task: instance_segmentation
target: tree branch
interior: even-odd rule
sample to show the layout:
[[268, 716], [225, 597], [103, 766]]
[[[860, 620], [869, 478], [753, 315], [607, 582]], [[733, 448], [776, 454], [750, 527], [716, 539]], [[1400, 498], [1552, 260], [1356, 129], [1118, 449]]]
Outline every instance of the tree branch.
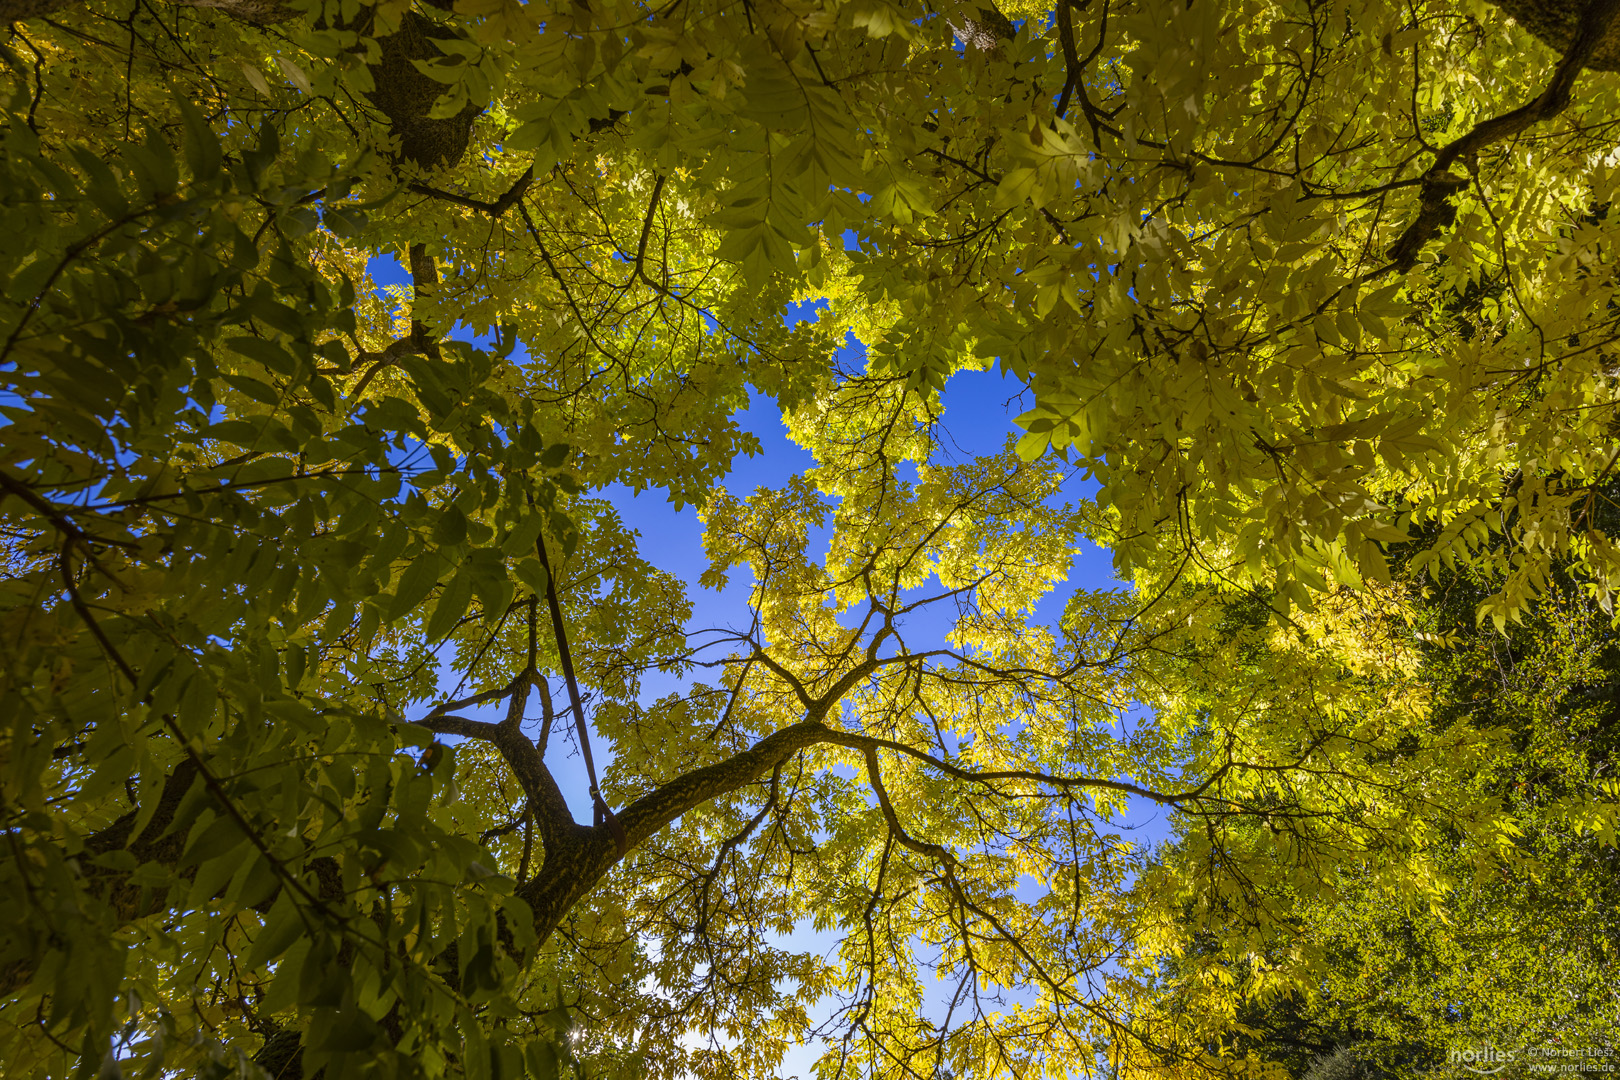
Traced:
[[659, 205], [663, 188], [667, 178], [662, 174], [658, 174], [644, 218], [638, 244], [634, 266], [629, 279], [626, 283], [627, 286], [638, 277], [657, 292], [665, 292], [664, 287], [651, 281], [647, 276], [644, 269], [645, 256], [653, 220]]
[[[543, 535], [536, 536], [537, 553], [546, 574], [546, 596], [561, 668], [575, 718], [581, 752], [586, 767], [590, 794], [593, 801], [593, 812], [605, 820], [618, 845], [620, 857], [630, 849], [624, 830], [601, 794], [590, 744], [589, 735], [566, 633], [566, 628], [557, 593], [555, 574], [550, 564]], [[533, 498], [529, 496], [529, 506], [533, 509]]]
[[868, 778], [890, 832], [901, 845], [923, 856], [936, 860], [948, 868], [953, 868], [957, 862], [955, 855], [940, 845], [921, 841], [911, 836], [898, 819], [883, 783], [875, 746], [867, 745], [864, 754]]
[[[535, 815], [545, 853], [560, 851], [576, 841], [575, 832], [581, 828], [575, 821], [559, 788], [544, 761], [541, 751], [522, 733], [520, 723], [527, 690], [533, 679], [532, 672], [526, 671], [506, 687], [456, 702], [445, 703], [415, 723], [435, 733], [477, 739], [494, 745], [512, 770]], [[481, 721], [443, 713], [450, 708], [483, 703], [509, 696], [513, 700], [502, 723]]]
[[507, 191], [492, 201], [482, 200], [442, 190], [416, 181], [410, 185], [410, 191], [432, 197], [484, 213], [498, 219], [527, 193], [535, 178], [532, 164], [512, 185]]
[[947, 22], [956, 36], [967, 46], [980, 52], [995, 53], [1004, 41], [1011, 41], [1016, 35], [1016, 29], [1010, 20], [989, 0], [978, 0], [970, 7], [965, 3], [957, 6], [956, 22], [948, 15]]
[[[1057, 24], [1061, 48], [1065, 61], [1066, 79], [1057, 108], [1057, 117], [1065, 117], [1071, 96], [1082, 78], [1082, 69], [1075, 41], [1069, 0], [1059, 0], [1055, 16]], [[1096, 133], [1094, 125], [1094, 142]]]
[[1482, 121], [1461, 137], [1440, 150], [1423, 178], [1418, 214], [1386, 253], [1401, 271], [1412, 269], [1422, 248], [1455, 218], [1450, 201], [1469, 181], [1450, 172], [1450, 164], [1561, 113], [1569, 104], [1575, 82], [1620, 9], [1620, 0], [1592, 0], [1582, 13], [1575, 37], [1543, 92], [1534, 100], [1510, 112]]

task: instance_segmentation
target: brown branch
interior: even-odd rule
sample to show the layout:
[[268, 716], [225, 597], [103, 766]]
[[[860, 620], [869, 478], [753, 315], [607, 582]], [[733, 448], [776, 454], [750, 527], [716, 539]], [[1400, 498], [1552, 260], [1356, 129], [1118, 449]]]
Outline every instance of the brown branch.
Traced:
[[300, 14], [297, 9], [283, 4], [276, 0], [180, 0], [180, 6], [218, 11], [231, 17], [259, 26], [269, 25], [291, 19]]
[[634, 265], [630, 278], [626, 283], [626, 287], [638, 277], [656, 291], [665, 292], [663, 286], [654, 283], [646, 275], [644, 269], [645, 256], [654, 217], [660, 203], [661, 195], [666, 179], [666, 175], [658, 174], [643, 221]]
[[431, 714], [412, 723], [436, 734], [445, 734], [495, 743], [499, 725], [490, 722], [471, 719], [457, 715]]
[[740, 751], [724, 761], [695, 769], [664, 784], [623, 809], [620, 816], [632, 848], [690, 810], [751, 783], [804, 749], [830, 741], [834, 733], [817, 715], [769, 734], [747, 750]]
[[[683, 815], [700, 806], [758, 780], [802, 751], [825, 743], [855, 749], [870, 759], [879, 749], [910, 755], [955, 778], [988, 784], [998, 780], [1022, 779], [1065, 788], [1095, 787], [1138, 795], [1175, 806], [1199, 798], [1232, 767], [1225, 765], [1199, 787], [1176, 793], [1159, 792], [1123, 782], [1090, 777], [1064, 777], [1028, 772], [977, 773], [946, 763], [905, 744], [831, 727], [823, 722], [843, 694], [870, 670], [865, 664], [840, 679], [829, 692], [812, 701], [804, 720], [776, 731], [723, 761], [695, 769], [666, 782], [622, 809], [617, 817], [623, 835], [606, 826], [578, 827], [555, 834], [541, 874], [520, 888], [519, 894], [535, 912], [537, 936], [543, 943], [575, 903], [632, 850]], [[949, 853], [909, 837], [895, 819], [890, 823], [897, 839], [912, 849], [936, 857], [949, 857]], [[491, 739], [502, 726], [464, 721], [466, 731], [479, 731]], [[882, 785], [878, 776], [874, 791]]]
[[666, 783], [627, 806], [617, 816], [624, 835], [623, 843], [605, 827], [577, 827], [546, 855], [543, 871], [519, 890], [518, 895], [534, 910], [537, 939], [542, 944], [577, 902], [631, 850], [692, 809], [753, 782], [803, 749], [825, 741], [829, 730], [821, 721], [824, 712], [766, 736], [753, 746], [723, 761], [690, 771]]
[[748, 839], [763, 820], [778, 804], [781, 767], [780, 761], [772, 771], [768, 798], [755, 815], [738, 831], [725, 839], [719, 846], [709, 871], [704, 876], [697, 908], [697, 934], [705, 934], [708, 924], [709, 899], [714, 879], [719, 873], [727, 856]]
[[[374, 377], [406, 355], [422, 355], [437, 359], [438, 347], [427, 326], [415, 317], [413, 304], [411, 332], [408, 336], [397, 339], [379, 352], [361, 351], [359, 360], [372, 363], [348, 394], [357, 405], [362, 394]], [[421, 299], [439, 280], [435, 263], [421, 242], [410, 246], [408, 256], [413, 282], [414, 298]]]
[[362, 376], [350, 392], [350, 396], [357, 399], [372, 379], [381, 371], [405, 355], [417, 355], [425, 353], [425, 345], [414, 333], [409, 336], [397, 339], [380, 351], [362, 350], [357, 359], [372, 365]]
[[[1073, 34], [1070, 28], [1065, 53], [1070, 82], [1065, 88], [1065, 103], [1070, 90], [1078, 91], [1080, 106], [1091, 129], [1094, 146], [1101, 147], [1100, 135], [1105, 129], [1119, 139], [1122, 134], [1104, 121], [1117, 115], [1120, 106], [1108, 111], [1100, 110], [1092, 101], [1084, 83], [1084, 70], [1096, 59], [1106, 45], [1110, 10], [1110, 0], [1104, 0], [1099, 19], [1097, 43], [1084, 58], [1074, 56]], [[1090, 0], [1067, 0], [1060, 5], [1065, 21], [1060, 27], [1060, 35], [1067, 24], [1068, 10], [1083, 11]], [[1059, 115], [1064, 115], [1060, 108]]]
[[80, 0], [0, 0], [0, 24], [8, 24], [49, 15]]
[[527, 192], [535, 178], [532, 164], [512, 185], [507, 191], [492, 201], [482, 200], [442, 190], [416, 181], [409, 186], [411, 191], [445, 201], [499, 218]]
[[757, 659], [786, 682], [808, 711], [815, 709], [817, 702], [810, 697], [802, 681], [783, 665], [769, 656], [767, 652], [756, 645], [756, 650], [753, 656], [749, 658], [749, 663]]
[[[219, 493], [234, 493], [278, 484], [355, 475], [366, 475], [370, 470], [365, 467], [333, 468], [256, 481], [248, 481], [221, 484], [210, 487], [168, 492], [113, 501], [90, 509], [124, 508], [158, 502]], [[399, 470], [394, 465], [372, 466], [382, 474], [396, 474]], [[97, 543], [118, 543], [93, 537]]]
[[1179, 792], [1163, 792], [1122, 781], [1086, 776], [1069, 777], [1026, 770], [1006, 770], [986, 772], [964, 769], [902, 742], [830, 729], [829, 742], [866, 752], [876, 749], [885, 749], [912, 757], [953, 778], [988, 786], [998, 781], [1023, 780], [1061, 789], [1078, 788], [1098, 788], [1139, 796], [1163, 805], [1175, 806], [1201, 798], [1205, 792], [1232, 768], [1231, 762], [1224, 764], [1199, 786]]
[[554, 853], [562, 853], [578, 843], [577, 832], [584, 831], [574, 820], [564, 797], [535, 745], [523, 736], [517, 725], [510, 722], [513, 712], [509, 709], [508, 722], [492, 723], [459, 716], [433, 713], [413, 723], [435, 733], [475, 739], [495, 745], [525, 793], [528, 804], [535, 816], [549, 864]]
[[526, 672], [521, 674], [505, 686], [457, 700], [444, 702], [436, 706], [420, 723], [426, 724], [430, 720], [443, 716], [453, 710], [484, 704], [514, 695], [518, 691], [520, 682], [527, 676]]
[[[491, 840], [504, 836], [529, 823], [532, 818], [532, 810], [529, 804], [525, 801], [522, 811], [517, 815], [505, 823], [485, 830], [479, 835], [479, 844], [486, 844]], [[517, 878], [521, 880], [524, 875], [520, 873]]]
[[1423, 178], [1418, 214], [1385, 253], [1402, 272], [1414, 266], [1421, 249], [1454, 220], [1455, 212], [1449, 201], [1470, 181], [1449, 171], [1452, 163], [1561, 113], [1570, 103], [1574, 84], [1620, 9], [1620, 0], [1592, 0], [1581, 15], [1575, 37], [1543, 92], [1534, 100], [1510, 112], [1479, 122], [1467, 133], [1440, 150]]
[[[438, 346], [428, 326], [416, 318], [413, 305], [411, 333], [407, 336], [396, 340], [379, 352], [362, 351], [359, 360], [373, 362], [349, 393], [349, 397], [357, 404], [362, 393], [374, 377], [405, 355], [422, 355], [434, 359], [438, 358]], [[439, 281], [435, 260], [427, 252], [424, 243], [411, 244], [407, 253], [413, 284], [413, 297], [418, 300], [424, 298]]]
[[[411, 244], [408, 250], [409, 267], [412, 277], [414, 296], [417, 301], [426, 297], [440, 282], [435, 259], [427, 252], [425, 243]], [[415, 317], [413, 309], [411, 337], [425, 345], [424, 354], [437, 359], [437, 346], [432, 344], [429, 328]]]
[[[41, 308], [40, 302], [51, 289], [62, 272], [80, 255], [120, 227], [134, 222], [159, 208], [155, 206], [145, 206], [110, 222], [97, 231], [65, 248], [60, 259], [42, 284], [38, 287], [25, 308], [18, 322], [0, 348], [0, 360], [6, 359], [20, 336], [32, 318]], [[4, 9], [0, 7], [0, 24], [12, 21], [4, 15]], [[8, 1], [0, 0], [1, 5]]]
[[[1082, 69], [1075, 41], [1069, 0], [1059, 0], [1055, 16], [1058, 28], [1061, 47], [1065, 61], [1066, 79], [1057, 108], [1057, 115], [1061, 118], [1065, 116], [1071, 96], [1082, 78]], [[1096, 133], [1093, 122], [1094, 143]]]
[[519, 212], [549, 273], [557, 285], [589, 343], [605, 356], [613, 357], [613, 352], [598, 340], [594, 332], [594, 324], [586, 318], [567, 283], [555, 265], [540, 233], [524, 203], [520, 201], [518, 205]]
[[[262, 836], [231, 797], [220, 778], [216, 776], [203, 759], [196, 743], [182, 731], [174, 715], [164, 712], [160, 717], [163, 726], [226, 815], [232, 819], [251, 845], [255, 847], [288, 889], [299, 894], [310, 908], [340, 927], [347, 929], [350, 921], [332, 910], [325, 901], [308, 889], [299, 876], [289, 868], [286, 861], [272, 851]], [[111, 643], [78, 595], [72, 576], [68, 551], [65, 546], [60, 557], [63, 575], [75, 609], [135, 690], [139, 688], [139, 681], [131, 665]], [[309, 916], [301, 907], [296, 913], [309, 926]], [[143, 703], [149, 703], [152, 695], [149, 690], [142, 698]]]
[[112, 660], [133, 686], [139, 683], [137, 675], [120, 653], [112, 644], [82, 598], [74, 578], [71, 559], [71, 543], [63, 542], [58, 561], [61, 574], [71, 605], [86, 627], [97, 640], [105, 654]]
[[970, 8], [965, 4], [961, 7], [960, 22], [947, 21], [953, 32], [966, 46], [982, 52], [995, 53], [1004, 41], [1011, 41], [1016, 35], [1016, 26], [989, 0], [979, 0]]
[[[28, 485], [0, 470], [0, 503], [4, 502], [3, 493], [16, 495], [48, 520], [52, 525], [84, 550], [87, 557], [93, 562], [95, 557], [90, 545], [95, 544], [122, 548], [132, 551], [139, 550], [136, 542], [96, 537], [87, 533], [72, 521], [63, 510], [41, 496]], [[97, 568], [110, 578], [114, 576], [97, 564]]]
[[921, 855], [936, 860], [948, 869], [954, 868], [957, 863], [955, 855], [941, 845], [917, 840], [903, 826], [894, 810], [882, 780], [875, 746], [867, 745], [864, 754], [868, 778], [890, 832], [903, 846]]
[[543, 716], [541, 733], [535, 741], [538, 749], [543, 756], [547, 748], [551, 731], [555, 717], [555, 713], [547, 679], [537, 679], [535, 683], [541, 698]]

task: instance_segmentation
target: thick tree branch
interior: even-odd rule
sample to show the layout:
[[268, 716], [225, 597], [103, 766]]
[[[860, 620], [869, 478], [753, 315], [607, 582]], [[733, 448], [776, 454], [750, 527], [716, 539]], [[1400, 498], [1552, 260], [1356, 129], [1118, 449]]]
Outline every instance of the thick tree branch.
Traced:
[[947, 868], [953, 868], [957, 862], [955, 855], [940, 845], [918, 840], [910, 835], [898, 818], [882, 780], [880, 767], [875, 746], [870, 745], [865, 748], [864, 755], [868, 778], [891, 835], [903, 846], [921, 855], [937, 861]]
[[1057, 108], [1057, 114], [1060, 118], [1066, 115], [1071, 96], [1083, 77], [1082, 67], [1075, 42], [1070, 5], [1066, 0], [1060, 0], [1056, 7], [1055, 18], [1059, 33], [1060, 45], [1065, 61], [1066, 79]]
[[[505, 686], [461, 699], [444, 702], [436, 706], [421, 723], [426, 724], [428, 721], [449, 713], [454, 710], [471, 707], [496, 701], [514, 695], [523, 678], [522, 674]], [[486, 725], [492, 728], [495, 725]]]
[[410, 184], [411, 191], [485, 213], [497, 219], [526, 194], [535, 179], [532, 164], [513, 184], [507, 191], [493, 201], [481, 200], [446, 191], [418, 182]]
[[958, 2], [953, 13], [946, 16], [947, 22], [956, 36], [969, 48], [986, 53], [995, 53], [1004, 41], [1011, 41], [1016, 35], [1016, 26], [989, 0], [976, 0], [972, 4]]
[[[391, 342], [385, 349], [376, 352], [362, 351], [358, 359], [371, 364], [348, 394], [355, 404], [374, 377], [404, 356], [417, 355], [438, 359], [438, 345], [428, 326], [416, 318], [413, 311], [410, 335]], [[413, 282], [413, 295], [418, 300], [422, 300], [439, 281], [435, 260], [427, 252], [424, 244], [418, 243], [410, 246], [408, 255]]]
[[[525, 672], [505, 688], [443, 705], [415, 723], [435, 733], [477, 739], [494, 745], [512, 770], [534, 813], [546, 856], [574, 844], [580, 826], [576, 823], [559, 788], [544, 761], [542, 753], [521, 731], [522, 704], [531, 681], [530, 673]], [[513, 700], [506, 719], [501, 724], [444, 714], [448, 708], [483, 703], [508, 696]]]
[[[836, 745], [859, 751], [870, 759], [880, 749], [912, 756], [949, 776], [987, 785], [1002, 780], [1024, 780], [1061, 788], [1091, 787], [1138, 795], [1166, 805], [1178, 805], [1198, 799], [1231, 768], [1224, 766], [1197, 788], [1168, 794], [1124, 782], [1091, 777], [1066, 777], [1023, 771], [974, 772], [949, 764], [909, 745], [828, 726], [824, 720], [841, 696], [860, 677], [853, 672], [837, 683], [841, 690], [817, 698], [806, 719], [764, 737], [753, 746], [727, 759], [678, 776], [623, 808], [617, 818], [623, 830], [623, 844], [606, 826], [576, 827], [560, 836], [554, 856], [550, 849], [540, 874], [519, 893], [536, 913], [536, 931], [542, 943], [566, 914], [626, 854], [689, 811], [744, 787], [781, 766], [798, 752], [820, 745]], [[930, 845], [922, 845], [891, 822], [898, 840], [919, 853], [936, 854]], [[873, 769], [874, 791], [882, 785]], [[879, 792], [880, 803], [886, 799], [886, 792]]]
[[413, 723], [436, 734], [443, 734], [466, 738], [471, 738], [494, 743], [498, 725], [484, 721], [475, 720], [455, 715], [442, 715], [435, 713]]
[[571, 908], [628, 852], [692, 809], [757, 780], [801, 750], [827, 740], [830, 731], [817, 716], [771, 734], [724, 761], [694, 770], [668, 782], [624, 808], [617, 817], [626, 838], [623, 847], [605, 826], [575, 829], [571, 844], [561, 845], [555, 855], [549, 852], [539, 874], [518, 892], [535, 913], [537, 938], [543, 943]]
[[652, 224], [661, 200], [661, 196], [667, 177], [662, 174], [658, 174], [644, 217], [632, 273], [626, 285], [639, 278], [656, 291], [663, 292], [664, 288], [647, 277], [644, 267], [646, 251], [651, 233]]
[[1512, 111], [1480, 122], [1464, 135], [1440, 150], [1423, 178], [1418, 214], [1386, 253], [1402, 272], [1414, 266], [1423, 247], [1454, 220], [1455, 213], [1449, 201], [1470, 181], [1449, 171], [1456, 160], [1469, 157], [1489, 146], [1559, 114], [1569, 105], [1575, 82], [1620, 9], [1620, 0], [1592, 0], [1581, 17], [1576, 35], [1543, 92], [1536, 99]]

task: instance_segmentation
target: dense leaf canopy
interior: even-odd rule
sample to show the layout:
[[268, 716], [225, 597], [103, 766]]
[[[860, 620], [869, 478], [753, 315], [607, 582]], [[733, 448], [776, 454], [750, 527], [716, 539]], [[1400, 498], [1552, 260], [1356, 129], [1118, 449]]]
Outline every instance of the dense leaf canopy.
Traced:
[[[1581, 976], [1610, 1011], [1614, 836], [1612, 634], [1620, 389], [1612, 202], [1620, 177], [1620, 1], [1204, 0], [904, 0], [455, 0], [0, 0], [0, 380], [0, 896], [0, 1049], [9, 1076], [770, 1077], [793, 1042], [819, 1039], [821, 1077], [1267, 1073], [1305, 1060], [1255, 1033], [1460, 1046], [1480, 1034], [1389, 957], [1461, 971], [1444, 993], [1478, 995], [1444, 927], [1487, 933], [1557, 881], [1582, 919]], [[657, 568], [603, 494], [615, 483], [700, 507], [710, 573], [684, 583]], [[954, 454], [939, 425], [951, 378], [995, 367], [1029, 406], [999, 453]], [[759, 448], [737, 413], [769, 400], [816, 464], [781, 488], [726, 492], [732, 461]], [[1083, 541], [1112, 549], [1122, 585], [1050, 604]], [[731, 581], [747, 591], [746, 612], [718, 631], [689, 626], [694, 590]], [[1513, 981], [1488, 987], [1502, 1015], [1552, 1024], [1554, 1008]], [[1407, 1027], [1352, 1001], [1358, 981], [1389, 976]], [[1160, 852], [1123, 831], [1150, 810], [1176, 831]], [[592, 819], [576, 822], [558, 779], [580, 762]], [[830, 952], [791, 943], [808, 926], [833, 936]], [[372, 272], [396, 261], [411, 283], [378, 287]]]

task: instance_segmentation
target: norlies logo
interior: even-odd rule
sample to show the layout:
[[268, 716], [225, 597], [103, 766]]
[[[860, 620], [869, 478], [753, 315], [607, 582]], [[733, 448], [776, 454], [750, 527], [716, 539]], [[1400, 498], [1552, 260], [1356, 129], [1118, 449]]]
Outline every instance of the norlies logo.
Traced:
[[1502, 1051], [1487, 1043], [1484, 1049], [1452, 1050], [1448, 1052], [1448, 1062], [1475, 1073], [1485, 1075], [1495, 1074], [1516, 1060], [1516, 1051]]

